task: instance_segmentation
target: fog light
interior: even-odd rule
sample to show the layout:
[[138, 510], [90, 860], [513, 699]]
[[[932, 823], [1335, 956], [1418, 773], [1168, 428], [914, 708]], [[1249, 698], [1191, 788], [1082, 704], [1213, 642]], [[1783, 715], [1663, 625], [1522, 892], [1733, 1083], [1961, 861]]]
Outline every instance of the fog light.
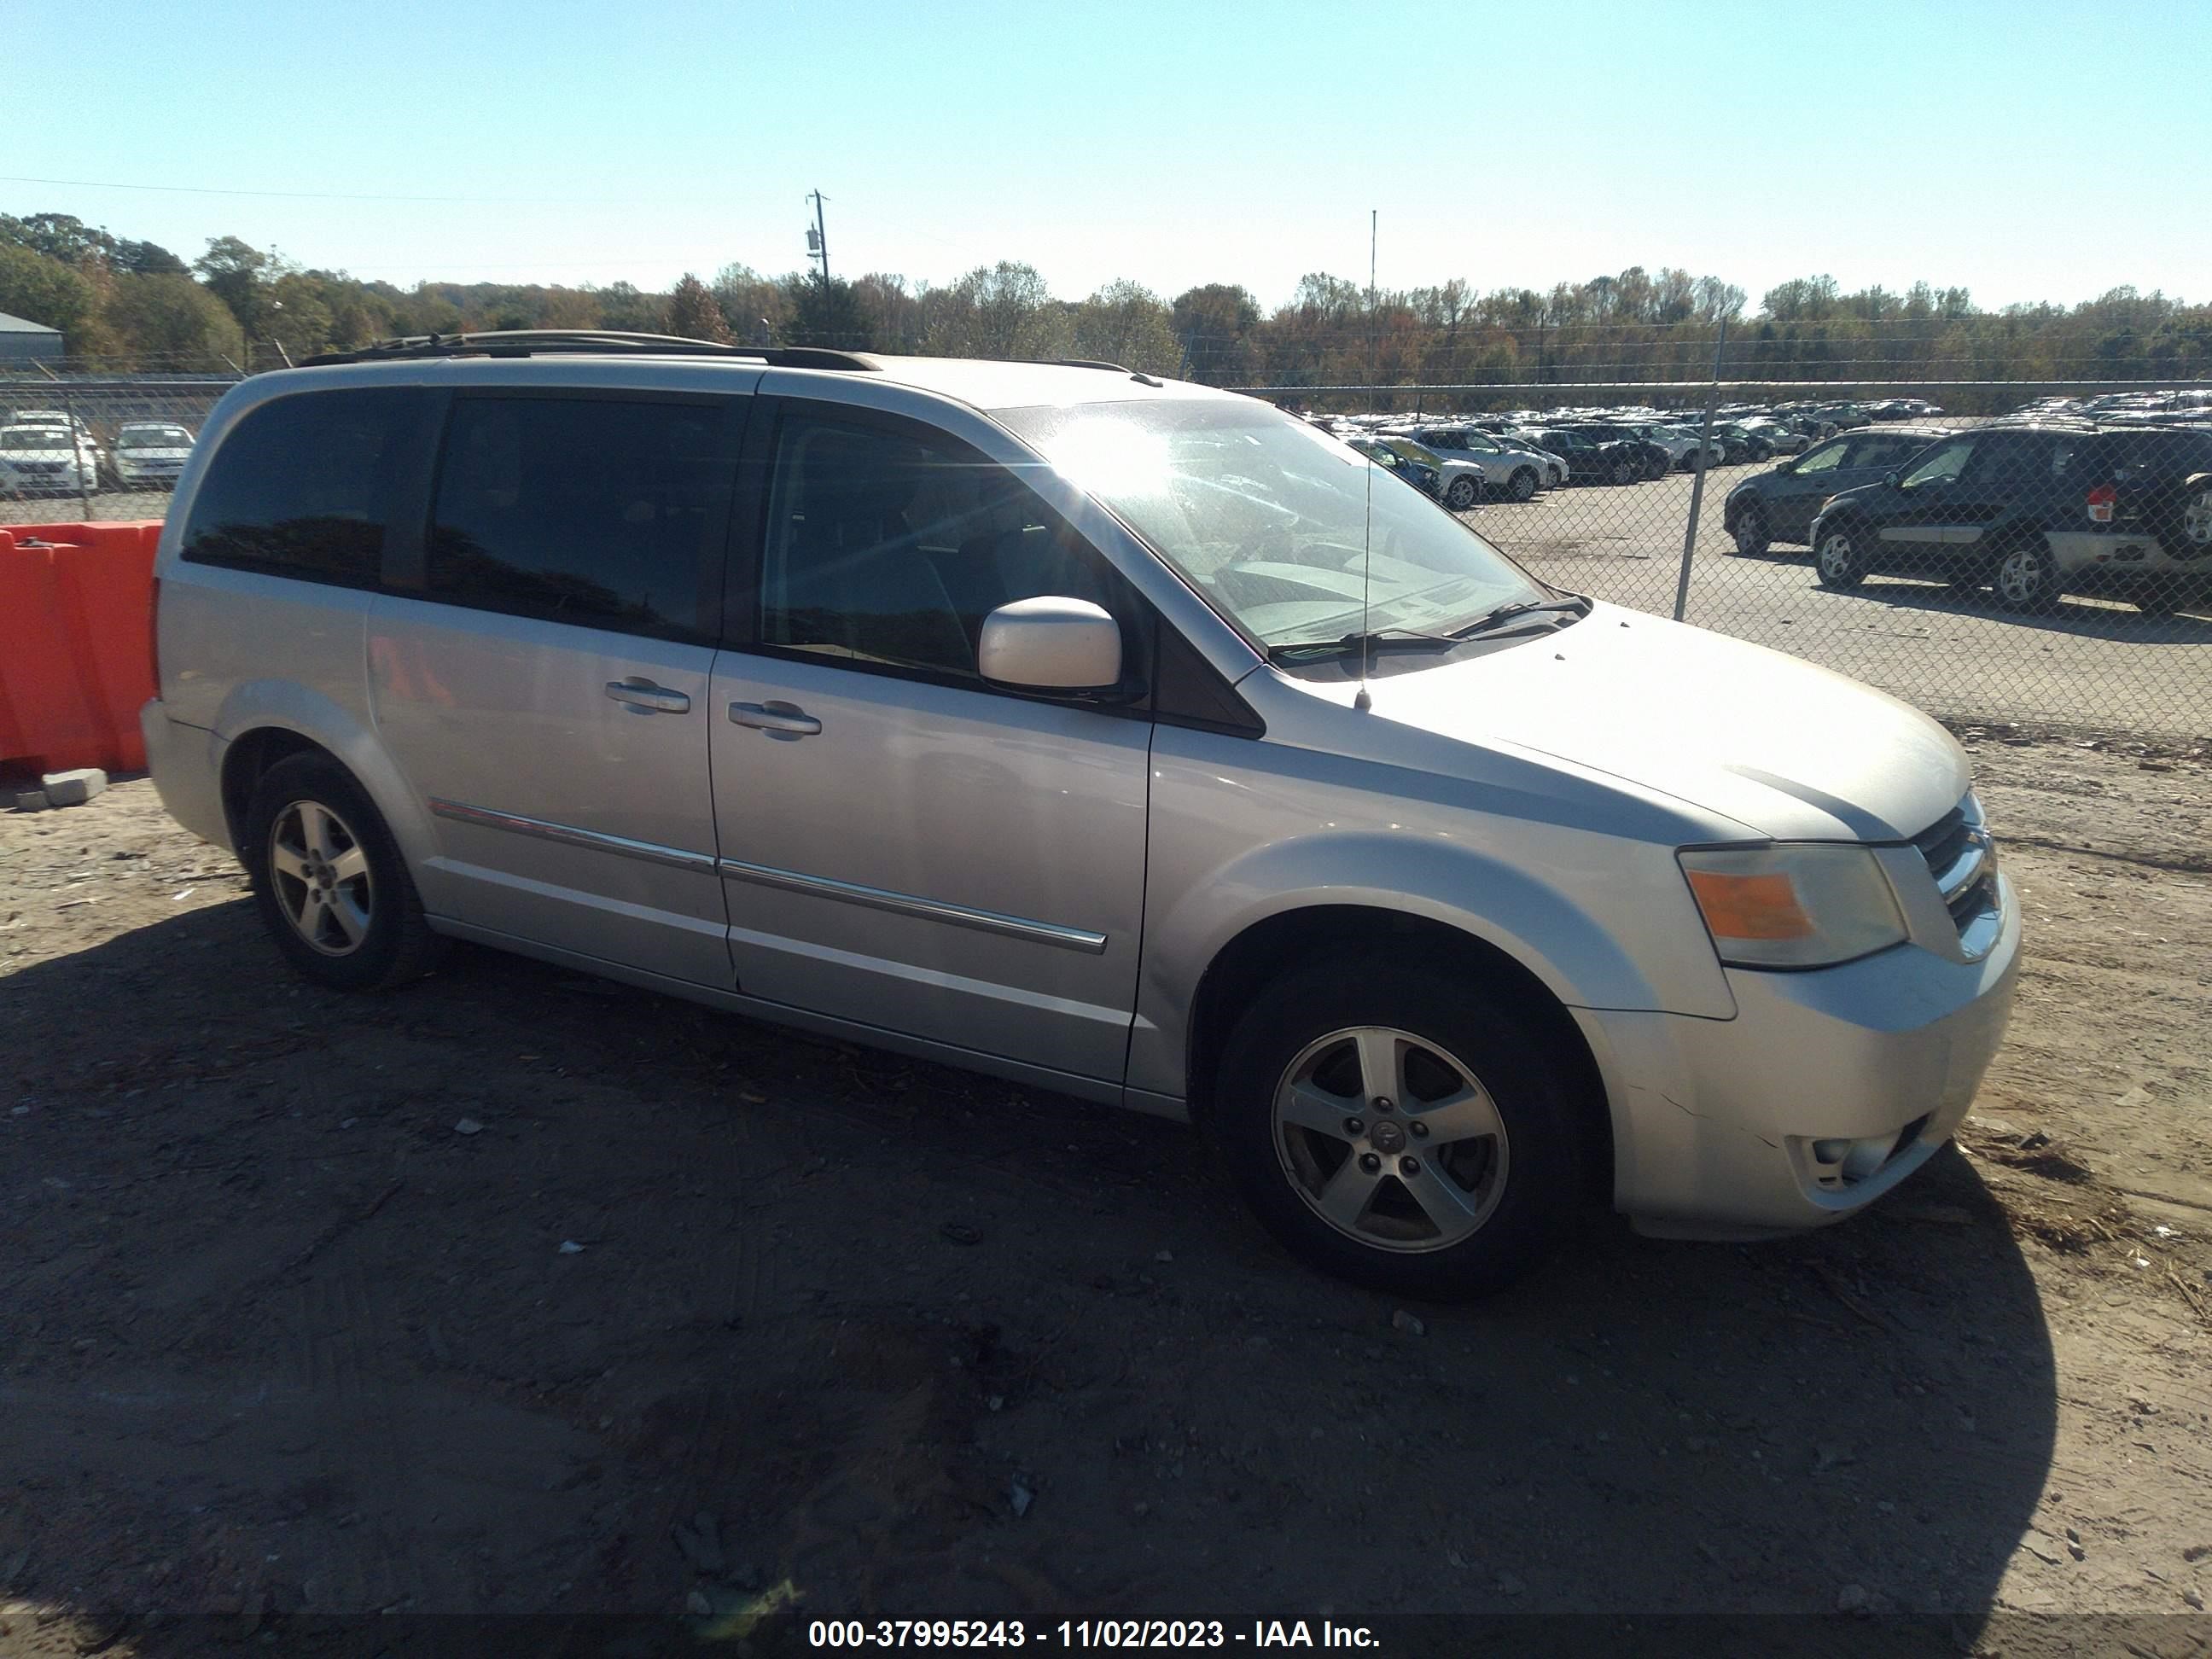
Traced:
[[1820, 1185], [1834, 1189], [1862, 1182], [1880, 1170], [1899, 1140], [1899, 1133], [1895, 1131], [1876, 1136], [1854, 1139], [1824, 1138], [1807, 1143], [1814, 1180]]

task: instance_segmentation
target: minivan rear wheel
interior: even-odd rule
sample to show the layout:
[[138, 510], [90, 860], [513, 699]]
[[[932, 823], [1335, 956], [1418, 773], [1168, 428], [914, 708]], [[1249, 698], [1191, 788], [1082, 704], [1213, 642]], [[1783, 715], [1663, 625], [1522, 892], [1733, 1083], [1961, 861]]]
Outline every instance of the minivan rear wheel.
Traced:
[[297, 754], [276, 763], [256, 782], [241, 825], [240, 850], [259, 916], [282, 954], [304, 977], [343, 990], [378, 990], [417, 977], [434, 965], [443, 941], [428, 927], [419, 897], [396, 843], [366, 793], [341, 765], [322, 754]]
[[1395, 1294], [1449, 1300], [1490, 1292], [1522, 1275], [1540, 1260], [1578, 1201], [1577, 1147], [1568, 1082], [1549, 1055], [1552, 1044], [1510, 1005], [1477, 986], [1379, 955], [1322, 962], [1286, 972], [1253, 1000], [1225, 1044], [1208, 1123], [1243, 1194], [1262, 1222], [1291, 1250], [1322, 1271]]

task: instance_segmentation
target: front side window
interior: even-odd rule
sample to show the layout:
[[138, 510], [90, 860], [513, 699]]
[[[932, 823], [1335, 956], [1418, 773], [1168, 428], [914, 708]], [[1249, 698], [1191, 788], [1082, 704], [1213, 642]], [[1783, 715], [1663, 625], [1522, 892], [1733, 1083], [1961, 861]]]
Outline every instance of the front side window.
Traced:
[[615, 398], [457, 397], [445, 435], [425, 568], [427, 594], [447, 603], [666, 638], [698, 641], [711, 635], [712, 588], [720, 581], [719, 511], [732, 465], [722, 440], [722, 404]]
[[183, 538], [183, 559], [346, 586], [373, 586], [379, 580], [389, 505], [417, 394], [399, 387], [304, 392], [274, 399], [247, 411], [223, 439], [194, 499]]
[[1816, 473], [1834, 470], [1841, 465], [1848, 447], [1844, 441], [1835, 441], [1814, 448], [1802, 457], [1795, 470], [1800, 474]]
[[1419, 494], [1401, 489], [1352, 448], [1261, 404], [1206, 398], [999, 410], [997, 417], [1045, 457], [1059, 472], [1114, 513], [1247, 636], [1267, 647], [1340, 640], [1362, 627], [1447, 633], [1503, 605], [1544, 599], [1547, 592], [1491, 544]]
[[1887, 435], [1854, 439], [1850, 446], [1849, 464], [1852, 468], [1886, 471], [1901, 465], [1925, 447], [1924, 441]]
[[[1008, 470], [946, 437], [933, 438], [922, 429], [820, 412], [788, 415], [781, 430], [762, 558], [760, 626], [763, 644], [852, 662], [981, 682], [975, 656], [984, 620], [993, 610], [1019, 599], [1050, 596], [1091, 600], [1120, 619], [1133, 677], [1139, 630], [1123, 585], [1081, 539]], [[1392, 480], [1392, 495], [1413, 494]]]
[[1900, 489], [1913, 489], [1950, 483], [1959, 477], [1974, 453], [1975, 444], [1972, 439], [1960, 439], [1943, 442], [1927, 453], [1900, 480]]

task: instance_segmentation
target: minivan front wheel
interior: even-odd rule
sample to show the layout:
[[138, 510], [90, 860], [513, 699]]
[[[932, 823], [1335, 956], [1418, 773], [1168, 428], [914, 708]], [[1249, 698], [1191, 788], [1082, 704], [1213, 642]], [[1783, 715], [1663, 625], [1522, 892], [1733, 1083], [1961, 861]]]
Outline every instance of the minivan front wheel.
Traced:
[[301, 975], [337, 989], [380, 989], [418, 976], [434, 964], [442, 942], [428, 927], [417, 894], [396, 843], [365, 792], [344, 769], [325, 755], [300, 753], [278, 763], [256, 781], [239, 839], [258, 915], [279, 950]]
[[1516, 469], [1510, 481], [1508, 492], [1510, 499], [1516, 502], [1526, 502], [1536, 494], [1539, 487], [1539, 478], [1534, 470], [1528, 468]]
[[1823, 586], [1845, 591], [1860, 586], [1868, 572], [1866, 560], [1856, 533], [1850, 527], [1836, 527], [1823, 532], [1815, 550], [1816, 578]]
[[1477, 987], [1382, 957], [1293, 969], [1255, 998], [1225, 1045], [1210, 1123], [1243, 1194], [1263, 1223], [1291, 1250], [1322, 1270], [1394, 1293], [1443, 1299], [1481, 1294], [1507, 1285], [1536, 1263], [1577, 1201], [1576, 1147], [1567, 1082], [1547, 1055], [1550, 1044], [1528, 1021]]
[[1445, 505], [1454, 511], [1465, 511], [1475, 505], [1480, 488], [1472, 478], [1463, 476], [1454, 480], [1448, 489], [1445, 496]]

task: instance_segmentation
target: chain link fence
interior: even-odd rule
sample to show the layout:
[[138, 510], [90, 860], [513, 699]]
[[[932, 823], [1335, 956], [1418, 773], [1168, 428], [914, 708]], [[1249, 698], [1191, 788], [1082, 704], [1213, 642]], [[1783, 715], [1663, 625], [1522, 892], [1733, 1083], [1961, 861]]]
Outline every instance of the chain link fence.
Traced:
[[[1244, 387], [1381, 451], [1534, 572], [1561, 586], [1787, 651], [1881, 687], [1942, 717], [2190, 741], [2212, 732], [2212, 383], [1650, 381]], [[163, 517], [176, 474], [232, 374], [38, 372], [0, 374], [0, 524]]]
[[1952, 720], [2045, 726], [2189, 742], [2212, 732], [2212, 387], [2197, 384], [1923, 382], [1878, 385], [1829, 381], [1247, 387], [1395, 459], [1491, 539], [1555, 585], [1791, 653], [1864, 680]]
[[0, 370], [0, 525], [76, 520], [162, 518], [176, 478], [210, 410], [240, 375], [150, 371], [81, 373]]

